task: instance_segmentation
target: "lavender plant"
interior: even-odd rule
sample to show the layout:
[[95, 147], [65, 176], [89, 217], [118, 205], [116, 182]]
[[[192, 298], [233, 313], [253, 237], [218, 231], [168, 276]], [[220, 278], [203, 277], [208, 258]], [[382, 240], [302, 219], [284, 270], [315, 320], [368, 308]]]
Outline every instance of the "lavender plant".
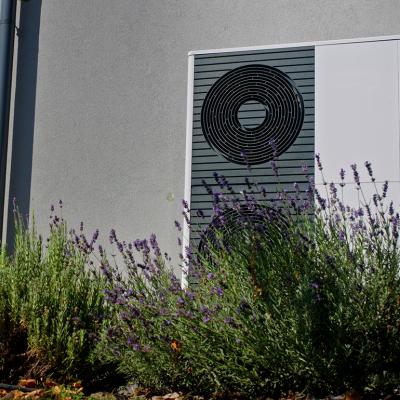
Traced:
[[[54, 206], [50, 218], [50, 235], [45, 243], [37, 233], [33, 222], [31, 228], [26, 228], [22, 217], [16, 212], [16, 232], [14, 253], [8, 257], [4, 249], [0, 265], [0, 321], [0, 340], [4, 353], [8, 346], [12, 346], [13, 357], [5, 357], [0, 365], [0, 373], [7, 379], [16, 374], [25, 373], [40, 377], [48, 373], [71, 378], [84, 375], [83, 371], [88, 369], [95, 370], [96, 366], [90, 366], [89, 356], [95, 344], [95, 339], [101, 328], [102, 320], [107, 314], [107, 307], [104, 302], [104, 279], [99, 276], [94, 276], [90, 270], [88, 257], [97, 239], [97, 231], [90, 242], [86, 241], [82, 231], [77, 235], [68, 232], [65, 221], [54, 213]], [[18, 365], [12, 365], [12, 358], [19, 360]], [[19, 346], [13, 346], [19, 337]], [[76, 236], [78, 240], [78, 245], [74, 242]]]
[[[371, 200], [365, 198], [356, 165], [351, 165], [353, 176], [362, 201], [357, 209], [344, 205], [340, 195], [343, 191], [345, 172], [341, 170], [338, 185], [323, 183], [327, 193], [322, 195], [307, 175], [309, 185], [303, 192], [296, 183], [291, 191], [278, 185], [277, 198], [268, 197], [265, 189], [248, 180], [248, 190], [236, 195], [225, 178], [215, 173], [218, 191], [207, 185], [208, 192], [213, 199], [214, 216], [208, 229], [202, 233], [200, 250], [187, 247], [184, 262], [188, 264], [190, 287], [183, 289], [166, 256], [162, 254], [155, 236], [130, 243], [119, 240], [113, 230], [109, 239], [115, 246], [127, 272], [125, 277], [117, 263], [111, 263], [105, 251], [100, 247], [101, 268], [109, 283], [105, 298], [113, 306], [114, 316], [98, 350], [111, 360], [120, 360], [119, 369], [143, 385], [155, 388], [175, 388], [208, 392], [240, 391], [250, 396], [262, 393], [276, 394], [288, 390], [306, 390], [316, 393], [332, 393], [353, 388], [365, 391], [392, 390], [399, 381], [400, 349], [399, 329], [400, 325], [400, 298], [398, 232], [399, 215], [391, 202], [387, 203], [388, 183], [384, 183], [381, 191], [376, 185], [376, 192]], [[368, 161], [366, 167], [373, 184], [377, 185]], [[189, 223], [189, 207], [184, 202], [184, 215]], [[317, 165], [321, 174], [324, 170], [317, 154]], [[272, 168], [278, 177], [276, 160], [272, 160]], [[205, 214], [197, 210], [200, 219]]]

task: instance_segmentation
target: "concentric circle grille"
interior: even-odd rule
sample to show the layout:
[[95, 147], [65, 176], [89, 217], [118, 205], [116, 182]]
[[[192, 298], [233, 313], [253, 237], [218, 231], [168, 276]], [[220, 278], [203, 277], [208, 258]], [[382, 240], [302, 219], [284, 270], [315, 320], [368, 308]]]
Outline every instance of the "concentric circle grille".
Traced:
[[278, 236], [283, 234], [287, 227], [287, 220], [280, 212], [273, 208], [260, 206], [256, 206], [252, 208], [243, 203], [239, 209], [235, 208], [226, 209], [220, 216], [214, 216], [211, 222], [200, 235], [200, 241], [198, 247], [199, 253], [205, 255], [210, 247], [218, 248], [222, 246], [229, 250], [233, 240], [240, 235], [240, 241], [252, 241], [255, 233], [261, 234], [267, 239], [271, 240], [271, 245], [274, 245]]
[[[276, 155], [280, 155], [291, 146], [299, 134], [303, 124], [304, 116], [304, 107], [302, 97], [294, 83], [286, 74], [275, 68], [264, 65], [253, 64], [234, 69], [225, 74], [215, 82], [205, 97], [201, 112], [201, 124], [204, 135], [210, 146], [228, 160], [238, 164], [249, 164], [254, 165], [264, 163], [272, 159], [274, 155], [274, 149], [276, 146]], [[243, 123], [243, 107], [253, 103], [257, 105], [258, 109], [262, 108], [262, 117], [255, 115], [256, 126], [251, 127]]]

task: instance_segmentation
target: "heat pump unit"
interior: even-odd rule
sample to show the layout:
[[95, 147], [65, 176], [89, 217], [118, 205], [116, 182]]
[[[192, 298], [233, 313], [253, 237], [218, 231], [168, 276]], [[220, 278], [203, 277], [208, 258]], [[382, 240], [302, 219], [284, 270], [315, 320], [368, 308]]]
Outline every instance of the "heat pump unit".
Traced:
[[[245, 179], [249, 175], [273, 197], [276, 186], [276, 179], [270, 165], [275, 148], [281, 183], [290, 190], [296, 182], [302, 190], [307, 182], [301, 167], [307, 165], [310, 174], [314, 174], [315, 152], [320, 153], [323, 161], [325, 181], [339, 182], [339, 168], [347, 168], [345, 201], [351, 204], [356, 203], [359, 194], [352, 183], [350, 165], [355, 162], [362, 171], [365, 160], [371, 161], [374, 167], [378, 184], [389, 179], [392, 199], [399, 199], [400, 164], [399, 147], [400, 114], [399, 109], [399, 37], [374, 38], [229, 49], [195, 51], [189, 52], [189, 78], [188, 83], [185, 197], [191, 207], [191, 229], [186, 225], [184, 231], [184, 246], [190, 240], [199, 242], [199, 231], [209, 224], [213, 216], [212, 199], [204, 186], [204, 181], [212, 187], [217, 185], [213, 176], [214, 171], [225, 176], [235, 191], [239, 192], [246, 188]], [[365, 172], [360, 174], [366, 191], [374, 191]], [[321, 184], [321, 176], [315, 173], [316, 185]], [[205, 213], [205, 219], [198, 217], [198, 209]], [[249, 173], [246, 163], [250, 164], [253, 172]]]

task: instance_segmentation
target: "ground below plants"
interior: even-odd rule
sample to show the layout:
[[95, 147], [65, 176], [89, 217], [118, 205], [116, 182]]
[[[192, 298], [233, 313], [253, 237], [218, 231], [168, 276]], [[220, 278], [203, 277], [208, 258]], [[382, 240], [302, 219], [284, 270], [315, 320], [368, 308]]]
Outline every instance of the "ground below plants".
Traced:
[[[142, 388], [136, 385], [128, 385], [117, 388], [110, 391], [100, 391], [92, 393], [87, 393], [79, 380], [69, 385], [61, 384], [48, 379], [44, 382], [39, 382], [33, 379], [21, 379], [17, 385], [12, 385], [0, 383], [0, 400], [14, 399], [27, 400], [42, 400], [46, 399], [53, 400], [137, 400], [141, 399], [156, 400], [224, 400], [241, 400], [250, 399], [248, 396], [237, 393], [217, 393], [212, 396], [205, 397], [201, 395], [191, 394], [185, 394], [180, 392], [162, 393], [155, 393], [148, 389]], [[359, 393], [355, 391], [345, 393], [338, 395], [332, 395], [322, 398], [325, 400], [356, 400], [369, 399], [396, 400], [400, 399], [400, 393], [363, 396]], [[314, 396], [307, 394], [290, 392], [279, 397], [279, 400], [317, 400]], [[259, 396], [255, 400], [272, 400], [269, 396]]]

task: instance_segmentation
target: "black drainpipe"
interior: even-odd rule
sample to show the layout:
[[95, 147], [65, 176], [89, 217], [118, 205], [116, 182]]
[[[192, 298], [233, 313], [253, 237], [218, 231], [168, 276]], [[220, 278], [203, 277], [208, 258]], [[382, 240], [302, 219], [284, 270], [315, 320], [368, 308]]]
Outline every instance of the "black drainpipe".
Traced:
[[7, 160], [8, 135], [9, 125], [9, 115], [10, 107], [11, 87], [12, 69], [14, 46], [15, 17], [16, 15], [16, 0], [0, 0], [0, 236], [2, 240], [5, 197], [5, 187]]

